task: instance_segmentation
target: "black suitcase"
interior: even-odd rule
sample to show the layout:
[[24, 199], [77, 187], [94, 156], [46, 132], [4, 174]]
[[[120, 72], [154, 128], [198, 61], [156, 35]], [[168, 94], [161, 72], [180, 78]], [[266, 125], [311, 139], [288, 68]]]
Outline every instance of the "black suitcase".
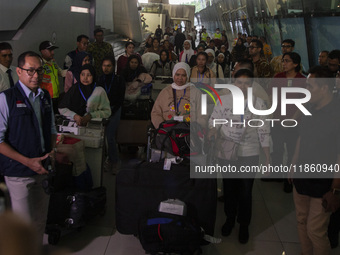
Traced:
[[76, 191], [73, 189], [68, 189], [58, 192], [52, 193], [50, 196], [50, 200], [46, 227], [45, 232], [48, 236], [48, 242], [51, 244], [57, 244], [62, 233], [73, 229], [77, 229], [85, 225], [91, 219], [98, 215], [104, 215], [106, 211], [106, 187], [99, 187], [88, 191]]
[[206, 233], [210, 235], [214, 235], [214, 227], [216, 218], [217, 192], [216, 179], [190, 179], [190, 175], [189, 166], [172, 164], [170, 172], [163, 170], [164, 161], [157, 163], [149, 163], [145, 162], [134, 168], [123, 169], [117, 174], [116, 181], [116, 222], [117, 230], [123, 234], [138, 234], [138, 223], [141, 217], [151, 211], [157, 210], [160, 202], [170, 198], [176, 198], [181, 200], [187, 204], [187, 215], [196, 219], [198, 223], [202, 226]]
[[122, 108], [121, 119], [124, 120], [150, 120], [151, 118], [151, 111], [153, 107], [154, 101], [151, 99], [137, 99], [136, 101], [132, 102], [128, 101], [124, 101], [124, 104]]

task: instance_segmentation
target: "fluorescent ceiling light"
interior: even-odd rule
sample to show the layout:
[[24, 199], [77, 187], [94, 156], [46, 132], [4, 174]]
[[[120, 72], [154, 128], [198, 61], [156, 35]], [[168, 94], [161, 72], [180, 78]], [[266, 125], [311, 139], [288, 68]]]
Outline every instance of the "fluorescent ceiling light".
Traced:
[[79, 7], [75, 6], [71, 6], [71, 12], [84, 13], [89, 13], [89, 8]]

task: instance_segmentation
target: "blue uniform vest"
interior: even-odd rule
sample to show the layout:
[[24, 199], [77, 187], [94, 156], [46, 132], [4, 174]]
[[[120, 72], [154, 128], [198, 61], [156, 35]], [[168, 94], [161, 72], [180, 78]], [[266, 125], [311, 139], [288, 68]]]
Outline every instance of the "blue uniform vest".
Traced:
[[[18, 82], [14, 87], [3, 92], [6, 96], [9, 112], [8, 124], [6, 133], [5, 134], [5, 142], [9, 144], [12, 148], [21, 154], [30, 158], [39, 157], [51, 151], [51, 129], [52, 115], [51, 99], [49, 93], [44, 89], [44, 96], [41, 96], [40, 103], [42, 123], [42, 127], [45, 146], [45, 151], [42, 151], [39, 127], [39, 123], [32, 106]], [[21, 177], [36, 175], [34, 171], [20, 163], [1, 154], [0, 155], [1, 172], [6, 176]]]

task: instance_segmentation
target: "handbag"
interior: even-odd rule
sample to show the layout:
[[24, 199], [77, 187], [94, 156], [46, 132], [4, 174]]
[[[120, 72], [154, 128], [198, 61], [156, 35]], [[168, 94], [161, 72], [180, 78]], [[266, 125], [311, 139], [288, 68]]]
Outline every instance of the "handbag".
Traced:
[[236, 161], [238, 158], [238, 154], [237, 156], [239, 145], [239, 143], [237, 143], [229, 139], [225, 139], [221, 138], [222, 139], [219, 139], [216, 146], [217, 152], [217, 157], [223, 159], [231, 161]]
[[[230, 139], [221, 137], [220, 138], [217, 143], [216, 147], [217, 153], [217, 157], [223, 159], [231, 161], [237, 161], [238, 159], [238, 150], [240, 143], [240, 142], [236, 142]], [[243, 138], [244, 138], [248, 126], [246, 126], [244, 130], [240, 139], [241, 142]], [[251, 119], [253, 115], [252, 113], [250, 119]]]

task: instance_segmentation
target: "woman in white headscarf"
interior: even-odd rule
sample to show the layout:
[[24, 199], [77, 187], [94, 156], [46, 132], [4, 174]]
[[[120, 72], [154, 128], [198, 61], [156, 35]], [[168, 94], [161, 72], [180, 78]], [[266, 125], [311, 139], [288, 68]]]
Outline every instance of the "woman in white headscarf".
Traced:
[[183, 44], [184, 48], [184, 49], [181, 53], [180, 51], [179, 62], [183, 62], [188, 64], [189, 65], [191, 57], [196, 54], [196, 50], [195, 52], [192, 48], [191, 41], [189, 40], [185, 40]]
[[158, 128], [160, 123], [164, 121], [170, 120], [185, 121], [185, 122], [196, 121], [200, 123], [203, 127], [205, 124], [205, 118], [202, 118], [201, 113], [201, 93], [193, 84], [189, 82], [190, 72], [190, 68], [188, 64], [182, 62], [178, 62], [174, 67], [172, 75], [174, 82], [170, 85], [163, 89], [158, 96], [153, 107], [151, 114], [151, 120], [155, 128]]
[[224, 77], [224, 75], [223, 70], [221, 66], [215, 63], [215, 51], [212, 49], [206, 49], [205, 51], [208, 55], [208, 60], [206, 65], [213, 71], [217, 79], [218, 78], [223, 79]]

